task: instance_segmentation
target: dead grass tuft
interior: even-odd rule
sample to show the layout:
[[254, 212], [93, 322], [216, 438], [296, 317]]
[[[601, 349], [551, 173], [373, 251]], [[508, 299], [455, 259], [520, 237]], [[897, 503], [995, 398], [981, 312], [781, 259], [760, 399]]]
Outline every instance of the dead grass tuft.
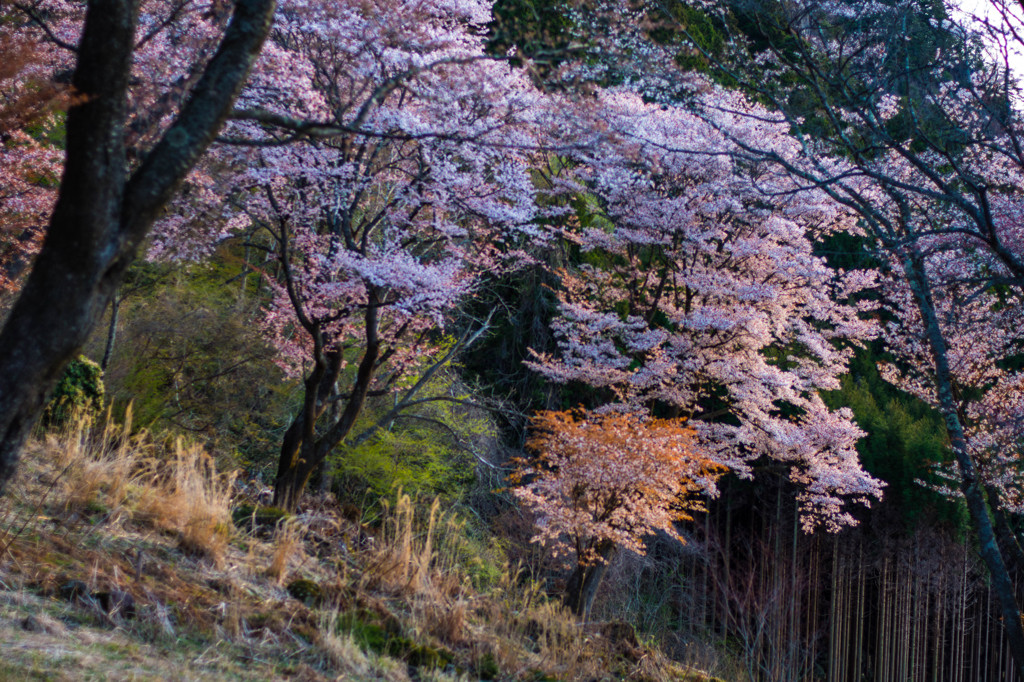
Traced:
[[421, 611], [420, 618], [425, 630], [447, 644], [456, 645], [464, 643], [468, 619], [468, 611], [467, 602], [462, 599], [451, 604], [441, 603], [426, 603]]
[[117, 521], [126, 502], [131, 484], [140, 472], [140, 467], [149, 455], [145, 451], [149, 449], [140, 438], [130, 438], [131, 412], [129, 408], [124, 426], [116, 425], [109, 414], [101, 426], [86, 414], [70, 419], [58, 432], [46, 434], [42, 447], [44, 453], [50, 455], [60, 470], [58, 480], [62, 489], [65, 513], [76, 515], [106, 513], [108, 521]]
[[196, 445], [186, 444], [179, 438], [174, 441], [174, 458], [169, 476], [159, 463], [154, 464], [139, 486], [136, 511], [158, 528], [178, 534], [180, 546], [188, 553], [209, 558], [217, 567], [221, 567], [232, 530], [231, 509], [232, 492], [235, 474], [218, 474], [212, 458]]
[[58, 470], [54, 473], [65, 518], [71, 521], [86, 519], [92, 523], [119, 524], [127, 518], [134, 518], [160, 530], [176, 534], [182, 549], [188, 553], [208, 558], [221, 567], [232, 529], [230, 512], [234, 474], [222, 474], [217, 471], [212, 459], [198, 446], [178, 438], [169, 443], [156, 443], [146, 430], [131, 436], [131, 412], [129, 408], [123, 425], [117, 425], [109, 415], [101, 425], [86, 418], [72, 419], [63, 430], [46, 436], [39, 448], [40, 459], [54, 462]]
[[304, 546], [303, 537], [306, 530], [292, 518], [280, 524], [274, 534], [273, 551], [270, 564], [267, 569], [266, 574], [280, 586], [284, 585], [288, 577], [290, 566], [296, 557], [304, 553]]

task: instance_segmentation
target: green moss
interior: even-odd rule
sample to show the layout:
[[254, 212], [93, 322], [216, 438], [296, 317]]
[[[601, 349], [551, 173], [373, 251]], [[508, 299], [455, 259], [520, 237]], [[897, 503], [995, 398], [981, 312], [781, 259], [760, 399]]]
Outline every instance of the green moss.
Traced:
[[398, 632], [390, 632], [378, 623], [374, 622], [372, 617], [367, 611], [359, 611], [350, 611], [339, 614], [336, 620], [335, 627], [336, 631], [349, 633], [357, 644], [362, 648], [379, 654], [384, 653], [391, 637]]
[[316, 582], [306, 579], [297, 579], [290, 582], [287, 586], [287, 591], [292, 597], [305, 603], [309, 606], [319, 605], [323, 600], [324, 594], [322, 589]]
[[454, 654], [446, 649], [413, 642], [406, 640], [399, 645], [398, 639], [389, 643], [389, 655], [403, 658], [410, 666], [418, 668], [442, 668], [454, 661]]
[[362, 610], [350, 611], [339, 614], [335, 624], [336, 631], [347, 632], [360, 647], [373, 653], [403, 660], [409, 665], [415, 668], [443, 668], [455, 660], [454, 654], [445, 648], [417, 642], [401, 634], [399, 622], [390, 618], [384, 618], [369, 611]]
[[236, 527], [243, 531], [254, 532], [272, 530], [276, 529], [279, 524], [292, 517], [287, 511], [276, 507], [261, 507], [248, 504], [236, 506], [232, 511], [232, 519]]
[[475, 675], [482, 680], [493, 680], [497, 678], [500, 673], [500, 669], [494, 655], [490, 652], [485, 652], [477, 661], [475, 667]]

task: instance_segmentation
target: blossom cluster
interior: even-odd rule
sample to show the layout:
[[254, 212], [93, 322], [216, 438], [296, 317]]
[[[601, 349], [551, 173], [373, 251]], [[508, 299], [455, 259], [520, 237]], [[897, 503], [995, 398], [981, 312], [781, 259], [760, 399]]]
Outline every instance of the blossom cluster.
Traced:
[[607, 390], [615, 399], [601, 409], [645, 414], [656, 409], [671, 409], [690, 418], [698, 448], [716, 463], [742, 474], [750, 473], [750, 461], [765, 456], [790, 464], [792, 479], [804, 486], [801, 501], [807, 529], [822, 523], [831, 529], [854, 522], [843, 500], [880, 497], [881, 484], [861, 469], [854, 445], [863, 435], [848, 410], [828, 410], [819, 393], [837, 388], [854, 344], [873, 337], [876, 329], [853, 296], [874, 283], [870, 272], [836, 272], [814, 253], [808, 234], [844, 228], [850, 220], [843, 208], [819, 192], [795, 192], [788, 177], [767, 167], [743, 167], [735, 140], [756, 140], [786, 156], [799, 151], [781, 124], [741, 113], [756, 106], [708, 84], [702, 96], [722, 114], [712, 122], [681, 106], [656, 105], [627, 90], [603, 91], [587, 127], [595, 133], [588, 147], [573, 155], [575, 163], [565, 170], [560, 186], [595, 197], [601, 215], [592, 227], [565, 230], [588, 257], [584, 264], [561, 273], [561, 315], [553, 324], [560, 345], [557, 355], [538, 354], [531, 365], [551, 381], [581, 383]]

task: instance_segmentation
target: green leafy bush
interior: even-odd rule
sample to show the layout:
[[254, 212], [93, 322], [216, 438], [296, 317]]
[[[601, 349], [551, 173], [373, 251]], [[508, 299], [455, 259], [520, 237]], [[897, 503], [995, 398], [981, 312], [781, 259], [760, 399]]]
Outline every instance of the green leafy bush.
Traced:
[[48, 425], [58, 425], [66, 423], [72, 416], [79, 415], [95, 416], [103, 409], [104, 393], [103, 372], [98, 364], [84, 356], [79, 356], [68, 364], [44, 412], [44, 422]]
[[[369, 402], [354, 432], [373, 434], [359, 443], [340, 447], [329, 461], [334, 490], [340, 500], [359, 502], [368, 491], [372, 497], [392, 498], [398, 488], [411, 495], [438, 496], [450, 501], [464, 497], [475, 483], [476, 462], [472, 453], [476, 448], [484, 449], [497, 435], [490, 415], [465, 405], [476, 401], [476, 395], [458, 383], [451, 374], [442, 374], [427, 385], [420, 394], [425, 401], [373, 431], [372, 426], [390, 409], [393, 396], [386, 396]], [[357, 435], [351, 440], [359, 442], [361, 436]]]

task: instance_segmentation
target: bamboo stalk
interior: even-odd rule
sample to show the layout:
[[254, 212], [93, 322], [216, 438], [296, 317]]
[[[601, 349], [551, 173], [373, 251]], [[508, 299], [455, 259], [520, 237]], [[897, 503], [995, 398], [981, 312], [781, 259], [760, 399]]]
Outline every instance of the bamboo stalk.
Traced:
[[856, 618], [858, 624], [855, 645], [855, 655], [853, 668], [854, 680], [860, 680], [863, 675], [863, 653], [865, 626], [865, 601], [866, 583], [864, 573], [864, 552], [863, 541], [859, 541], [858, 546], [858, 558], [857, 562], [858, 580], [858, 599], [856, 613]]

